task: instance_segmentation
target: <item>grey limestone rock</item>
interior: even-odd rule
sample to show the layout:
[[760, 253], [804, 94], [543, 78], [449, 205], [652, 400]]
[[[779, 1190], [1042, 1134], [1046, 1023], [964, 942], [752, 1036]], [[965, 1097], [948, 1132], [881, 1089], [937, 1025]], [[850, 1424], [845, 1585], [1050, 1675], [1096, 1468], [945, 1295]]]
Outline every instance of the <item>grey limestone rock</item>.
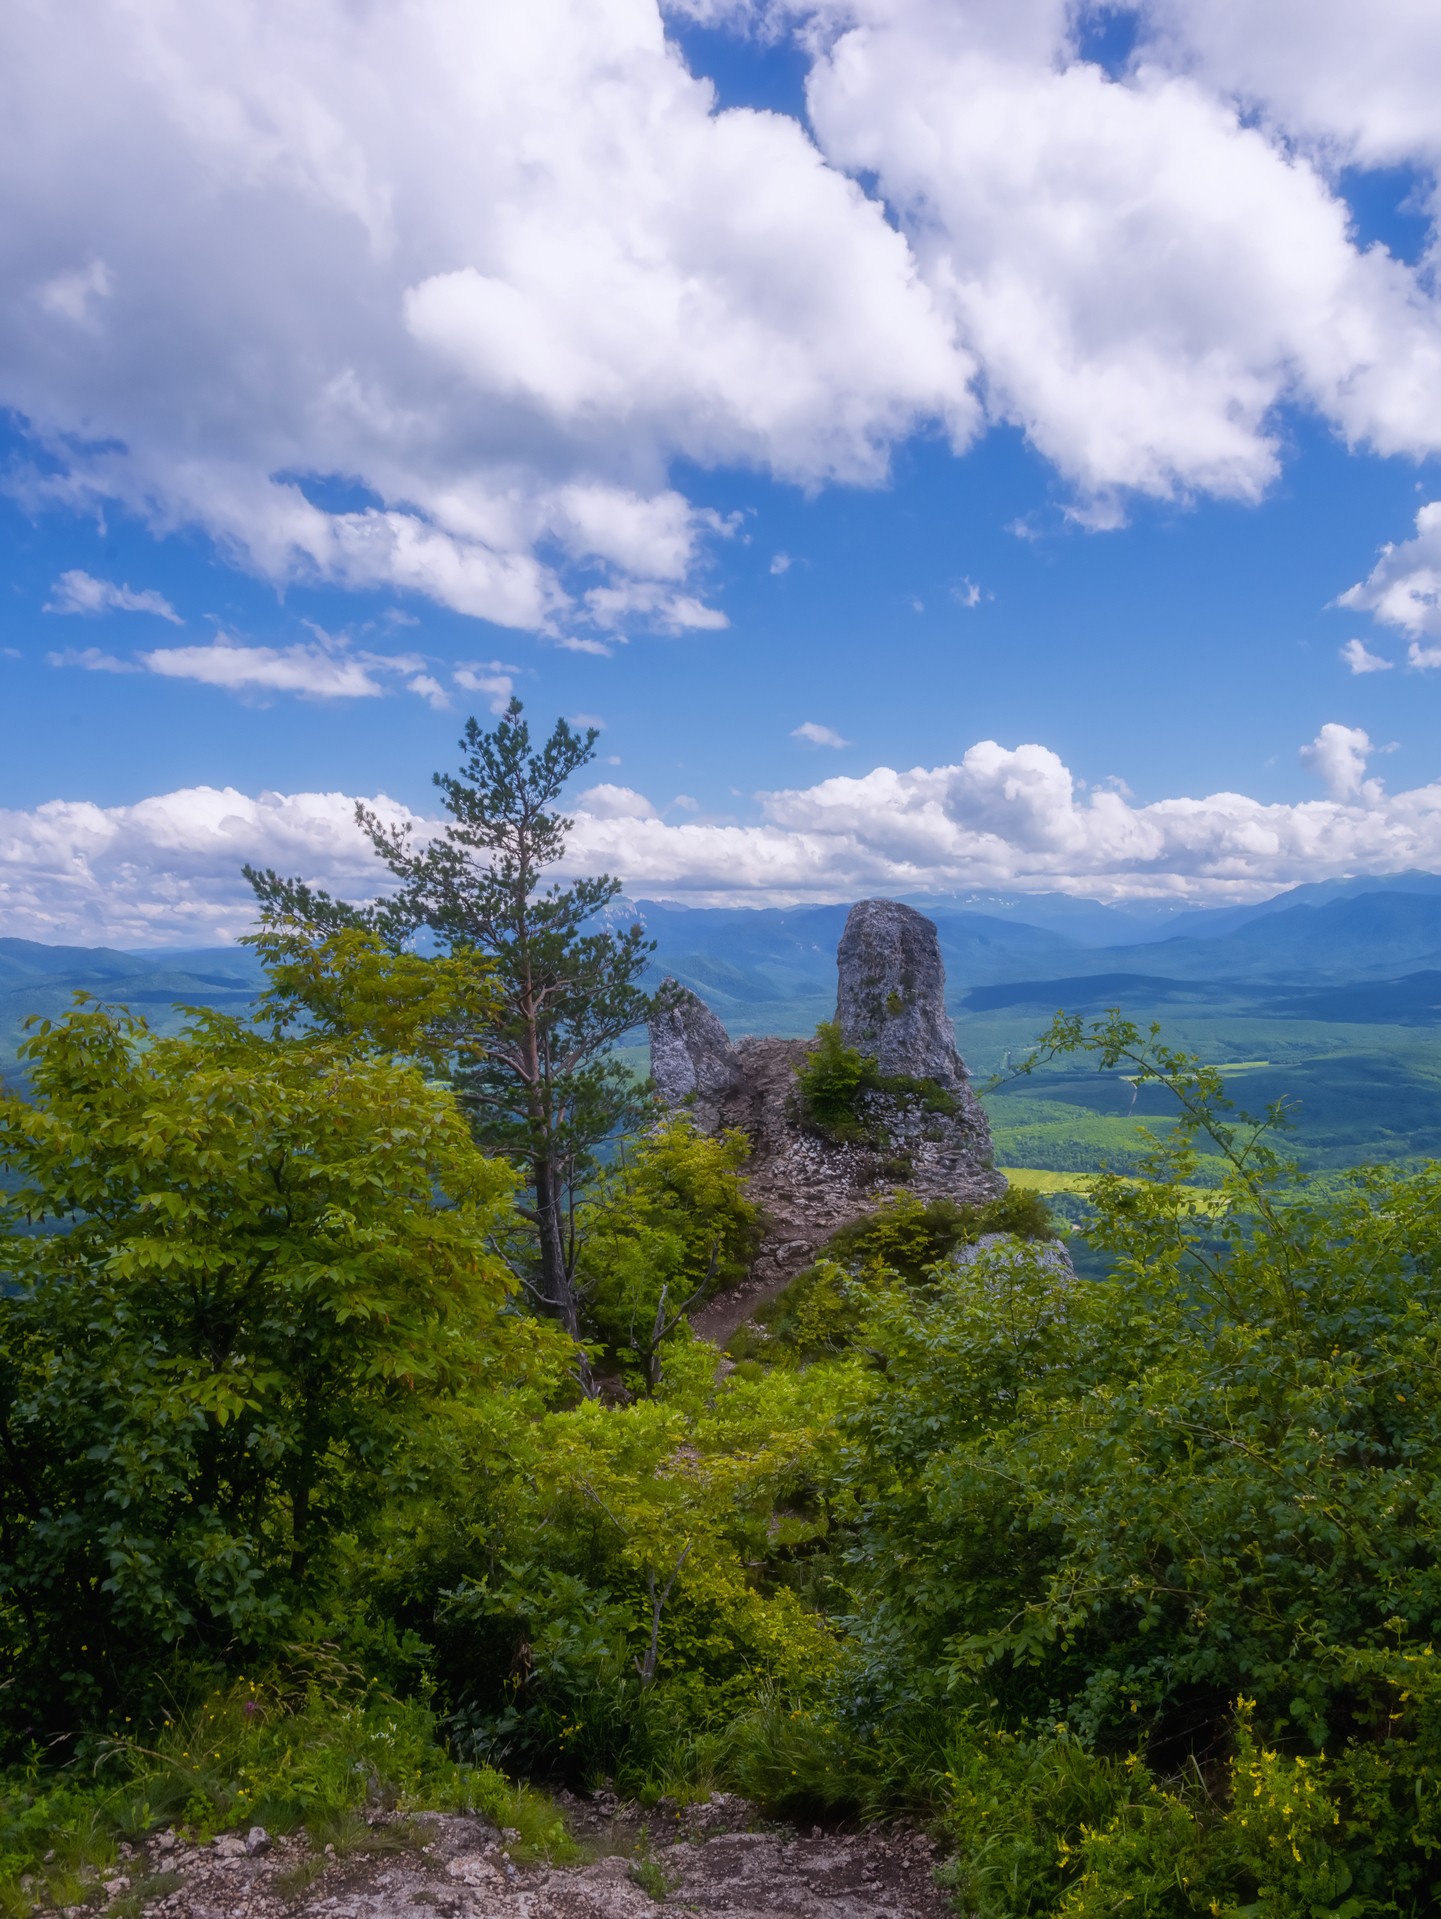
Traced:
[[858, 903], [850, 912], [839, 946], [837, 1017], [845, 1043], [877, 1059], [882, 1074], [931, 1079], [950, 1090], [963, 1083], [966, 1074], [955, 1045], [954, 1029], [945, 1009], [945, 978], [936, 925], [910, 907], [892, 900], [872, 899]]
[[765, 1234], [746, 1282], [695, 1315], [696, 1331], [722, 1342], [747, 1315], [803, 1268], [838, 1229], [878, 1208], [899, 1185], [925, 1200], [940, 1198], [980, 1205], [1006, 1188], [994, 1167], [987, 1121], [969, 1082], [944, 1005], [944, 976], [935, 926], [895, 901], [868, 901], [852, 909], [839, 952], [838, 1014], [846, 1041], [877, 1057], [883, 1074], [935, 1081], [946, 1099], [932, 1102], [899, 1085], [864, 1093], [859, 1134], [848, 1141], [824, 1136], [808, 1123], [797, 1099], [797, 1078], [812, 1042], [751, 1036], [732, 1046], [719, 1020], [696, 995], [668, 980], [651, 1027], [652, 1074], [664, 1104], [691, 1115], [700, 1130], [738, 1129], [748, 1140], [747, 1190], [760, 1211]]
[[737, 1082], [739, 1071], [738, 1057], [718, 1017], [698, 996], [669, 978], [662, 984], [657, 1011], [650, 1024], [651, 1071], [658, 1093], [668, 1108], [689, 1108], [701, 1130], [715, 1130], [721, 1101]]

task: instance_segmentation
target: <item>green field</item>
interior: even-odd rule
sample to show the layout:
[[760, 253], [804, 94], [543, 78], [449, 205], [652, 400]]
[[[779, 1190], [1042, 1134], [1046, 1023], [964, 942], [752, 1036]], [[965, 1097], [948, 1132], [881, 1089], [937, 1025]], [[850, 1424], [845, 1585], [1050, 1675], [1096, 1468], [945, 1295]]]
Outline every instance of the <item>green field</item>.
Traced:
[[[1121, 1009], [1142, 1026], [1157, 1017], [1167, 1041], [1222, 1069], [1237, 1108], [1259, 1113], [1278, 1100], [1287, 1108], [1289, 1149], [1306, 1169], [1321, 1172], [1370, 1161], [1393, 1162], [1441, 1156], [1441, 1034], [1430, 1028], [1334, 1023], [1140, 1005]], [[1068, 1063], [1047, 1066], [1028, 1077], [1015, 1077], [1044, 1021], [1017, 1011], [972, 1015], [957, 1009], [957, 1038], [991, 1122], [998, 1163], [1056, 1173], [1092, 1173], [1104, 1164], [1128, 1172], [1144, 1149], [1142, 1128], [1166, 1123], [1168, 1100], [1153, 1087], [1137, 1087], [1119, 1073], [1103, 1074]]]
[[1011, 1185], [1025, 1188], [1046, 1194], [1074, 1193], [1084, 1195], [1094, 1174], [1060, 1172], [1044, 1169], [998, 1165], [997, 1169]]

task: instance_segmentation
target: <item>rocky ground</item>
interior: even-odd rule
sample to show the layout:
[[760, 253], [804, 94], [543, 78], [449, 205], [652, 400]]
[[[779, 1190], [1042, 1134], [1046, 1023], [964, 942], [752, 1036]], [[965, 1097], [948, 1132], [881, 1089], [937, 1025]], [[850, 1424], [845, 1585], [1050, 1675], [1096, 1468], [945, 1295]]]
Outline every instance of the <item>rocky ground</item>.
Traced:
[[201, 1849], [162, 1834], [119, 1866], [106, 1882], [110, 1911], [118, 1916], [142, 1911], [164, 1919], [380, 1919], [429, 1914], [446, 1919], [652, 1919], [660, 1910], [757, 1919], [943, 1919], [949, 1908], [934, 1883], [931, 1843], [916, 1833], [798, 1831], [765, 1823], [747, 1802], [716, 1794], [705, 1805], [640, 1812], [602, 1801], [567, 1809], [583, 1860], [564, 1866], [526, 1865], [512, 1857], [516, 1836], [471, 1817], [440, 1815], [408, 1819], [379, 1815], [343, 1854], [314, 1852], [303, 1834], [273, 1841], [258, 1831], [247, 1841], [226, 1836]]

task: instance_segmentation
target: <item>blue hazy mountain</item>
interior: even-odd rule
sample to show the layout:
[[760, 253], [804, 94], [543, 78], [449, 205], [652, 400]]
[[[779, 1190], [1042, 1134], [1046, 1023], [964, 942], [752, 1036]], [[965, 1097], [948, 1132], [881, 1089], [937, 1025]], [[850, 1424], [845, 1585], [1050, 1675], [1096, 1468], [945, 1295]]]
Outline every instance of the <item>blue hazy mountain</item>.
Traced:
[[[694, 909], [642, 899], [634, 907], [657, 946], [654, 976], [671, 974], [707, 1000], [733, 1032], [806, 1033], [835, 1009], [836, 950], [850, 906], [844, 904], [782, 909]], [[948, 981], [953, 989], [1050, 970], [1078, 971], [1088, 956], [1086, 945], [1057, 931], [930, 902], [925, 907], [938, 926]]]
[[1441, 875], [1410, 871], [1391, 875], [1365, 876], [1299, 884], [1251, 904], [1209, 908], [1185, 907], [1169, 901], [1125, 901], [1109, 904], [1059, 893], [970, 892], [965, 894], [905, 896], [909, 904], [933, 917], [945, 912], [969, 911], [1052, 930], [1091, 947], [1120, 947], [1175, 938], [1218, 938], [1260, 918], [1302, 906], [1317, 906], [1383, 892], [1441, 896]]
[[1318, 904], [1295, 904], [1257, 915], [1230, 929], [1207, 932], [1198, 926], [1160, 941], [1103, 949], [1107, 971], [1133, 970], [1175, 979], [1249, 981], [1270, 979], [1361, 980], [1391, 976], [1441, 962], [1441, 890], [1422, 892], [1376, 890], [1333, 897]]
[[1369, 895], [1389, 892], [1441, 897], [1441, 876], [1415, 870], [1392, 875], [1337, 879], [1302, 884], [1247, 906], [1191, 910], [1176, 914], [1164, 929], [1166, 935], [1208, 938], [1223, 935], [1266, 916], [1304, 906], [1315, 907]]
[[[1014, 1006], [1093, 1008], [1110, 1004], [1202, 1007], [1240, 1004], [1282, 1018], [1441, 1023], [1430, 975], [1441, 971], [1441, 875], [1409, 873], [1296, 887], [1254, 906], [1196, 911], [1147, 920], [1126, 909], [1062, 896], [982, 892], [915, 899], [937, 923], [953, 1001], [974, 1011]], [[807, 1032], [834, 1007], [836, 946], [849, 909], [846, 904], [777, 908], [698, 908], [644, 899], [621, 908], [639, 914], [657, 945], [654, 974], [672, 973], [709, 1001], [733, 1031]], [[180, 1004], [244, 1011], [259, 986], [262, 971], [248, 947], [125, 951], [0, 938], [0, 1056], [11, 1058], [25, 1017], [60, 1015], [79, 991], [144, 1012], [164, 1028], [177, 1023]]]
[[115, 949], [56, 946], [25, 940], [0, 938], [0, 1071], [11, 1064], [28, 1018], [58, 1018], [70, 1009], [79, 991], [110, 1004], [125, 1004], [162, 1030], [173, 1030], [181, 1023], [181, 1005], [203, 1006], [243, 1014], [253, 1002], [262, 980], [261, 967], [249, 947], [163, 951], [128, 952]]

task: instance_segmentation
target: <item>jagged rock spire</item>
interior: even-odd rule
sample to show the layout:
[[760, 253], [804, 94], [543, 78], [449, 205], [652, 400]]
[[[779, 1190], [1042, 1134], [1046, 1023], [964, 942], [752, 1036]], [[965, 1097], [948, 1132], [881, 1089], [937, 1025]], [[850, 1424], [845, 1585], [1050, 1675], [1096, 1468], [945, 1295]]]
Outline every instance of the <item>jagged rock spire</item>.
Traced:
[[[695, 994], [668, 979], [651, 1026], [652, 1075], [663, 1102], [708, 1133], [736, 1127], [749, 1139], [748, 1187], [761, 1210], [766, 1232], [739, 1305], [732, 1295], [723, 1317], [728, 1328], [802, 1269], [837, 1229], [871, 1212], [899, 1185], [921, 1197], [980, 1204], [1004, 1191], [1005, 1179], [994, 1169], [988, 1125], [959, 1057], [944, 1005], [944, 975], [935, 925], [897, 902], [872, 900], [852, 909], [839, 951], [838, 1017], [846, 1042], [876, 1057], [883, 1073], [936, 1082], [947, 1098], [937, 1103], [895, 1086], [865, 1093], [865, 1136], [848, 1141], [825, 1138], [809, 1126], [797, 1099], [797, 1076], [814, 1042], [746, 1036], [733, 1046], [718, 1018]], [[703, 1313], [695, 1323], [708, 1336], [716, 1330]]]
[[870, 899], [853, 906], [839, 944], [837, 1018], [845, 1043], [876, 1058], [882, 1073], [935, 1080], [949, 1090], [965, 1080], [965, 1067], [956, 1050], [954, 1030], [945, 1008], [945, 977], [936, 925], [910, 907], [892, 900]]

